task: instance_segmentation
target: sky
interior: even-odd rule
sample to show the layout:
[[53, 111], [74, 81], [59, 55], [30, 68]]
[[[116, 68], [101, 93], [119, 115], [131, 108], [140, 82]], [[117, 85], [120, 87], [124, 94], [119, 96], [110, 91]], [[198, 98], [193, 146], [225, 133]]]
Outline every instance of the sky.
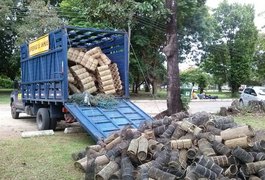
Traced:
[[[246, 4], [250, 4], [254, 5], [255, 11], [255, 24], [259, 31], [265, 32], [265, 28], [262, 29], [262, 26], [265, 26], [265, 0], [227, 0], [229, 4], [235, 3]], [[206, 3], [207, 6], [211, 9], [217, 8], [219, 3], [223, 1], [224, 0], [207, 0]], [[195, 63], [189, 60], [188, 60], [184, 63], [179, 64], [181, 70], [184, 70], [192, 66], [194, 66]]]

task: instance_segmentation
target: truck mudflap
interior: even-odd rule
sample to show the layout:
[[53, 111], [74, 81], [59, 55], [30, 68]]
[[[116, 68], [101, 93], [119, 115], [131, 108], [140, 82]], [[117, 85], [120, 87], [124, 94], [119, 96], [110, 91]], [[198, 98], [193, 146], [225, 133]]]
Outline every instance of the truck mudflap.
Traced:
[[114, 132], [121, 130], [124, 126], [129, 125], [134, 128], [138, 128], [141, 122], [149, 121], [153, 119], [129, 100], [125, 99], [119, 99], [117, 105], [111, 108], [103, 108], [92, 106], [83, 106], [73, 103], [65, 103], [65, 106], [69, 112], [73, 115], [76, 120], [80, 122], [81, 126], [90, 134], [92, 138], [96, 141], [103, 139]]

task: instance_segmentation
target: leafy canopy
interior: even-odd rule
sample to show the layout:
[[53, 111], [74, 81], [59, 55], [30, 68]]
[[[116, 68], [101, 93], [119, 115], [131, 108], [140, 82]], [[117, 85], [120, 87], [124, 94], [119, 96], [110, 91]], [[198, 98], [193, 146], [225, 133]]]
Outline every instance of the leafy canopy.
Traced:
[[249, 5], [241, 5], [236, 3], [232, 4], [228, 4], [227, 0], [224, 0], [213, 13], [213, 23], [214, 31], [212, 40], [208, 44], [207, 52], [207, 56], [205, 64], [206, 67], [213, 67], [211, 68], [207, 69], [217, 77], [221, 78], [222, 82], [224, 82], [225, 77], [221, 76], [220, 72], [227, 72], [227, 78], [232, 90], [232, 94], [236, 93], [240, 85], [245, 83], [249, 79], [251, 70], [251, 66], [255, 49], [255, 45], [257, 37], [257, 30], [254, 24], [254, 16], [255, 14], [253, 6]]

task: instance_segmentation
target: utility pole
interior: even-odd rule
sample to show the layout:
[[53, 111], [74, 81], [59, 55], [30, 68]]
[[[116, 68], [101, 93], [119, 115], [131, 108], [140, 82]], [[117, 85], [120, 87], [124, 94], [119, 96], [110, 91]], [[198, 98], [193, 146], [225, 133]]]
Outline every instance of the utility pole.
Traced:
[[178, 51], [177, 30], [177, 0], [166, 0], [166, 7], [170, 10], [171, 14], [170, 15], [170, 19], [167, 23], [166, 33], [167, 37], [167, 44], [165, 48], [164, 47], [164, 52], [167, 57], [167, 76], [168, 80], [167, 97], [167, 111], [168, 115], [175, 114], [173, 113], [179, 112], [184, 109], [183, 108], [180, 93], [180, 81], [179, 72], [178, 55]]

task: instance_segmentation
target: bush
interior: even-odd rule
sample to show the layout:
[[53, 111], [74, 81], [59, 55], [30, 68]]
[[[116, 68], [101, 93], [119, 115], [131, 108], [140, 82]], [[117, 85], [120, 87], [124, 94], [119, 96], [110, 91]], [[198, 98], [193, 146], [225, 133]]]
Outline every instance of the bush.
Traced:
[[13, 81], [10, 79], [6, 77], [1, 77], [0, 75], [0, 88], [13, 88]]
[[186, 112], [189, 108], [189, 104], [191, 100], [189, 97], [187, 97], [181, 96], [182, 104], [185, 111], [186, 109]]

